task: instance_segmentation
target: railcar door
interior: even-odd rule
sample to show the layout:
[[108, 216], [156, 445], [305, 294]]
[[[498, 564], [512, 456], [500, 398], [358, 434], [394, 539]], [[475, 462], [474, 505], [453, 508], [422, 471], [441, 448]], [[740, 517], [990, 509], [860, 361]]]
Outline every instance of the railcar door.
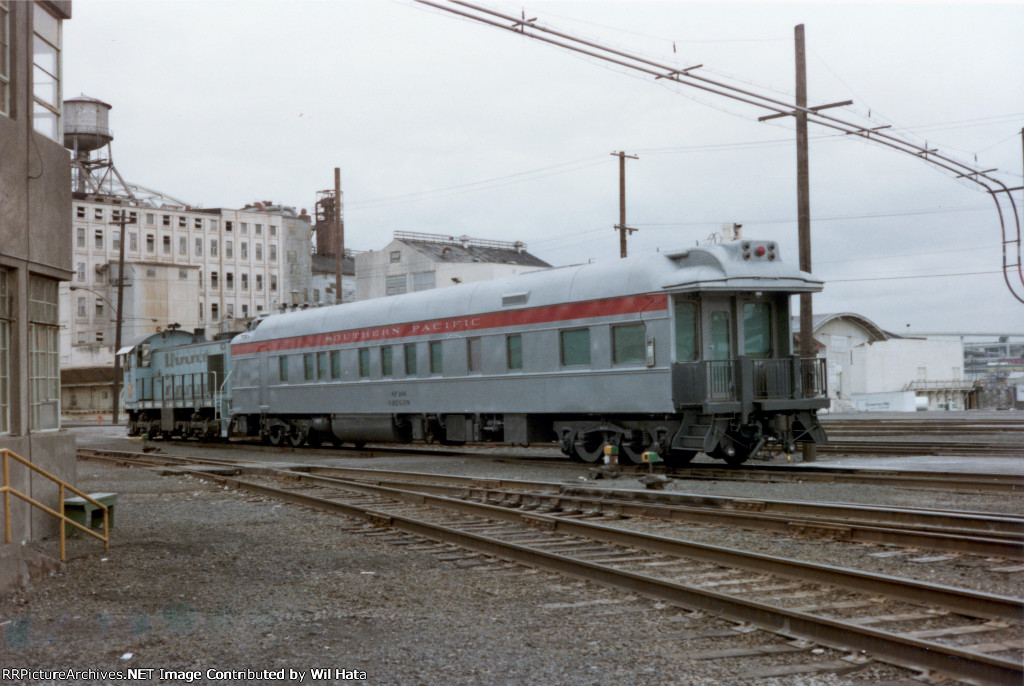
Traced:
[[733, 312], [731, 298], [709, 298], [704, 309], [706, 319], [705, 328], [707, 335], [705, 346], [706, 353], [705, 358], [710, 366], [710, 394], [712, 398], [723, 399], [732, 397], [733, 381], [732, 376], [733, 366], [731, 361], [734, 355]]

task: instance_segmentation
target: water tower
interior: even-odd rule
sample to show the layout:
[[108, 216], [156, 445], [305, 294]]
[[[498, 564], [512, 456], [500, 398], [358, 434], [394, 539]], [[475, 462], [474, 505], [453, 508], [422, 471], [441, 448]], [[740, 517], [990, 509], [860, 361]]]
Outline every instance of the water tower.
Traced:
[[[126, 196], [134, 199], [133, 194], [113, 165], [110, 144], [113, 139], [108, 123], [110, 104], [83, 95], [64, 101], [64, 146], [72, 152], [72, 190], [76, 193]], [[92, 153], [106, 148], [106, 158], [93, 159]], [[115, 177], [119, 184], [115, 187]]]

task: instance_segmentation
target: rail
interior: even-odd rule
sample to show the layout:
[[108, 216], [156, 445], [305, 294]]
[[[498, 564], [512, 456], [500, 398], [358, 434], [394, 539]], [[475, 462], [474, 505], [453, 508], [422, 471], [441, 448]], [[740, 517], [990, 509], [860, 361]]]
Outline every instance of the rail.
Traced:
[[[11, 515], [10, 500], [12, 495], [60, 520], [60, 530], [59, 541], [61, 562], [66, 561], [66, 525], [70, 524], [90, 535], [103, 541], [105, 551], [109, 549], [109, 516], [108, 507], [68, 483], [37, 466], [8, 449], [0, 449], [2, 459], [3, 485], [0, 489], [4, 496], [5, 542], [11, 543]], [[59, 511], [54, 510], [11, 486], [9, 462], [12, 458], [26, 467], [57, 484], [59, 493]], [[79, 523], [65, 515], [65, 491], [70, 491], [93, 505], [103, 513], [103, 531], [102, 535]]]

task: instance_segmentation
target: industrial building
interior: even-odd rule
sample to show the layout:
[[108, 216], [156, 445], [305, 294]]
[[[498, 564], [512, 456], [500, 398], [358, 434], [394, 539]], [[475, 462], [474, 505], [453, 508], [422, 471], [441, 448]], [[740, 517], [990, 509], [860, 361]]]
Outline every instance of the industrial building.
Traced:
[[[62, 144], [62, 24], [71, 18], [71, 1], [16, 2], [0, 1], [0, 245], [0, 449], [9, 450], [68, 483], [77, 481], [74, 437], [60, 430], [59, 285], [72, 277], [72, 250], [69, 242], [71, 197], [69, 158]], [[57, 533], [57, 520], [10, 496], [10, 533], [13, 544]], [[6, 470], [10, 486], [51, 508], [58, 509], [58, 485], [10, 459]]]
[[[72, 254], [73, 278], [60, 288], [62, 411], [67, 414], [106, 413], [112, 409], [114, 358], [119, 315], [124, 343], [174, 323], [187, 330], [204, 330], [208, 335], [239, 330], [256, 315], [313, 301], [310, 216], [268, 201], [251, 203], [240, 209], [194, 207], [165, 194], [124, 181], [110, 159], [111, 135], [108, 123], [109, 104], [86, 96], [65, 101], [65, 144], [72, 153], [72, 179], [69, 185], [71, 216], [70, 240], [63, 238]], [[123, 247], [124, 279], [118, 271]]]
[[[827, 383], [833, 411], [896, 411], [972, 409], [974, 385], [963, 373], [963, 344], [957, 340], [937, 340], [902, 336], [886, 331], [864, 316], [852, 313], [814, 314], [813, 326], [815, 346], [819, 356], [827, 360]], [[794, 332], [799, 323], [794, 319]]]
[[527, 252], [525, 243], [500, 241], [405, 231], [394, 231], [392, 242], [379, 251], [369, 251], [355, 255], [356, 299], [362, 300], [498, 278], [552, 267], [548, 263]]

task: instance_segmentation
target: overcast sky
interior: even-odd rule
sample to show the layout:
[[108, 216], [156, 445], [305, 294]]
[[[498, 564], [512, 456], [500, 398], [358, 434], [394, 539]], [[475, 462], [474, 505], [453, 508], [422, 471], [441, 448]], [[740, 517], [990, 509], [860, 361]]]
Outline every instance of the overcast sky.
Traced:
[[[379, 250], [397, 229], [526, 242], [530, 252], [555, 265], [617, 259], [618, 149], [640, 157], [627, 163], [627, 223], [639, 229], [629, 240], [630, 254], [696, 244], [728, 222], [742, 222], [746, 236], [778, 240], [786, 260], [797, 262], [794, 128], [791, 120], [757, 123], [762, 110], [698, 91], [675, 86], [407, 1], [189, 2], [76, 0], [64, 37], [64, 96], [93, 96], [110, 104], [114, 162], [128, 180], [202, 207], [239, 207], [257, 199], [313, 210], [316, 191], [332, 187], [334, 166], [342, 168], [347, 247]], [[1021, 186], [1024, 113], [1024, 4], [736, 4], [668, 2], [491, 2], [487, 5], [556, 27], [682, 66], [701, 64], [704, 73], [791, 101], [794, 88], [793, 26], [806, 25], [810, 104], [854, 100], [841, 115], [899, 127], [900, 133], [997, 173], [1007, 186]], [[816, 312], [856, 311], [892, 331], [1024, 331], [1024, 305], [1014, 300], [1002, 279], [999, 221], [990, 197], [914, 158], [812, 127], [810, 168], [814, 273], [828, 282], [813, 304]]]

